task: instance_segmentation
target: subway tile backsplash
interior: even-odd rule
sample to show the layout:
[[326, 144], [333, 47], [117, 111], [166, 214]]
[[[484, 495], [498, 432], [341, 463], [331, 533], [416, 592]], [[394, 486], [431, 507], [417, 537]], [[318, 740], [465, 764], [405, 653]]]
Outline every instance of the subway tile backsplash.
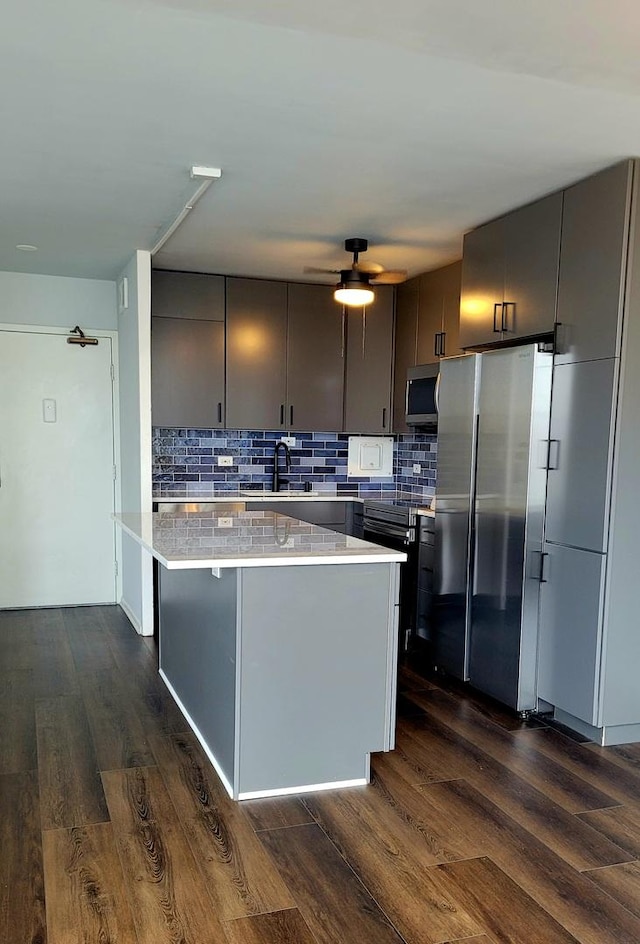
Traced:
[[[248, 485], [270, 487], [274, 446], [283, 436], [282, 431], [217, 430], [197, 428], [175, 428], [153, 427], [153, 485], [155, 494], [167, 494], [186, 485], [211, 485], [218, 491], [233, 490]], [[415, 433], [394, 436], [394, 478], [347, 477], [347, 459], [348, 433], [295, 432], [296, 446], [291, 448], [292, 467], [286, 476], [294, 487], [302, 488], [305, 482], [310, 482], [312, 487], [331, 486], [338, 492], [358, 488], [360, 492], [401, 489], [421, 499], [434, 495], [436, 467], [436, 435]], [[233, 466], [218, 466], [218, 456], [232, 456]], [[414, 463], [422, 468], [419, 474], [413, 472]]]

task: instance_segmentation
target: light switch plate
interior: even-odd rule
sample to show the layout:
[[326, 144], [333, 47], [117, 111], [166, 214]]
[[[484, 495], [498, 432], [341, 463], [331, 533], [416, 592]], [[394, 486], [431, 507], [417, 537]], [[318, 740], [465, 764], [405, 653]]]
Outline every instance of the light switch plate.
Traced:
[[218, 456], [218, 466], [233, 466], [233, 456], [224, 456], [220, 455], [222, 456]]
[[412, 467], [412, 470], [413, 474], [420, 474], [422, 470], [421, 469], [421, 465], [418, 463], [414, 463]]
[[289, 436], [284, 436], [279, 440], [290, 448], [294, 448], [296, 444], [296, 440], [295, 437]]

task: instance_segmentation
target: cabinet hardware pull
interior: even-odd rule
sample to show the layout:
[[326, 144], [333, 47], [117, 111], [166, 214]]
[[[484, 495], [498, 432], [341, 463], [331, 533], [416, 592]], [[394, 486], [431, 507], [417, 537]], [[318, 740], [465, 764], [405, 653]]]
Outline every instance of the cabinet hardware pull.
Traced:
[[283, 426], [284, 424], [284, 419], [285, 405], [281, 403], [280, 410], [280, 425]]
[[218, 423], [222, 423], [222, 402], [218, 402], [218, 408], [217, 406], [218, 416]]
[[539, 582], [544, 583], [548, 582], [547, 578], [545, 575], [545, 559], [549, 556], [547, 552], [540, 552], [540, 565]]
[[[502, 312], [501, 323], [503, 332], [513, 331], [515, 330], [516, 312], [516, 302], [510, 302], [504, 301], [502, 308]], [[511, 328], [509, 328], [508, 319], [509, 306], [513, 309], [511, 322]]]
[[548, 446], [548, 453], [547, 470], [558, 470], [559, 466], [559, 449], [560, 441], [556, 439], [550, 439]]
[[439, 356], [439, 346], [440, 334], [435, 332], [434, 337], [434, 356], [437, 357]]
[[502, 303], [494, 302], [493, 323], [493, 333], [501, 333], [502, 327], [498, 327], [498, 309], [500, 309], [500, 323], [502, 326]]
[[385, 429], [387, 424], [386, 421], [386, 414], [387, 412], [386, 407], [383, 407], [382, 412], [382, 428]]
[[446, 356], [446, 331], [441, 332], [440, 357]]
[[290, 405], [290, 425], [293, 426], [294, 416], [294, 409], [293, 405]]

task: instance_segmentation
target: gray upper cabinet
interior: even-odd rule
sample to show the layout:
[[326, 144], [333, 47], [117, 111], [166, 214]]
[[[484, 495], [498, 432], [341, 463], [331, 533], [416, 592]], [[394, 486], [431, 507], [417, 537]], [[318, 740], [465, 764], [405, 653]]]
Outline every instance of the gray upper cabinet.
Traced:
[[332, 288], [322, 285], [288, 283], [287, 405], [285, 424], [288, 430], [335, 431], [342, 429], [343, 413], [344, 363], [344, 333], [341, 307], [334, 301]]
[[460, 316], [460, 346], [464, 348], [483, 347], [501, 341], [512, 341], [551, 333], [554, 329], [562, 211], [562, 193], [556, 193], [484, 225], [466, 235], [464, 240]]
[[224, 277], [155, 270], [152, 274], [152, 348], [151, 355], [152, 377], [152, 423], [157, 426], [198, 426], [220, 429], [224, 424], [224, 343], [225, 288]]
[[461, 262], [460, 261], [422, 275], [418, 278], [419, 286], [416, 364], [436, 363], [444, 356], [451, 356], [461, 353], [459, 345], [459, 328], [461, 273]]
[[173, 271], [154, 270], [152, 274], [152, 316], [224, 322], [225, 318], [225, 280], [223, 276], [177, 272]]
[[237, 278], [227, 278], [227, 316], [226, 323], [227, 427], [242, 429], [285, 429], [287, 342], [287, 283]]
[[220, 322], [158, 317], [152, 319], [151, 349], [152, 421], [154, 426], [221, 428], [224, 424], [224, 324]]
[[405, 421], [407, 369], [416, 364], [416, 357], [419, 287], [419, 278], [414, 278], [397, 286], [396, 297], [396, 319], [393, 398], [393, 431], [397, 433], [405, 433], [410, 430]]
[[565, 191], [558, 296], [558, 351], [555, 362], [562, 363], [612, 357], [618, 354], [622, 311], [624, 303], [624, 287], [631, 201], [632, 162], [625, 161], [578, 183]]
[[480, 347], [501, 339], [501, 305], [504, 299], [504, 217], [479, 227], [465, 235], [463, 246], [462, 278], [460, 312], [460, 347], [465, 348]]
[[390, 400], [393, 344], [394, 312], [394, 294], [392, 286], [376, 286], [374, 303], [362, 309], [347, 308], [347, 346], [344, 412], [344, 429], [348, 432], [359, 432], [373, 434], [389, 434], [391, 430], [391, 404]]

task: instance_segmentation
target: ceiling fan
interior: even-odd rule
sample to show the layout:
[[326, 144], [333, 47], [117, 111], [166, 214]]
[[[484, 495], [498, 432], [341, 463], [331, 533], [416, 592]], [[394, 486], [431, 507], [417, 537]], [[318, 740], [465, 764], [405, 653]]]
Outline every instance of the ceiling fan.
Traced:
[[350, 306], [361, 306], [369, 304], [374, 300], [375, 296], [372, 286], [385, 284], [397, 284], [407, 280], [408, 272], [404, 270], [386, 270], [378, 263], [366, 261], [361, 262], [359, 258], [361, 253], [365, 252], [368, 248], [368, 240], [360, 237], [346, 238], [344, 245], [345, 251], [353, 254], [353, 259], [351, 267], [346, 269], [331, 269], [312, 267], [305, 267], [304, 272], [311, 274], [337, 274], [341, 277], [333, 295], [337, 302]]

